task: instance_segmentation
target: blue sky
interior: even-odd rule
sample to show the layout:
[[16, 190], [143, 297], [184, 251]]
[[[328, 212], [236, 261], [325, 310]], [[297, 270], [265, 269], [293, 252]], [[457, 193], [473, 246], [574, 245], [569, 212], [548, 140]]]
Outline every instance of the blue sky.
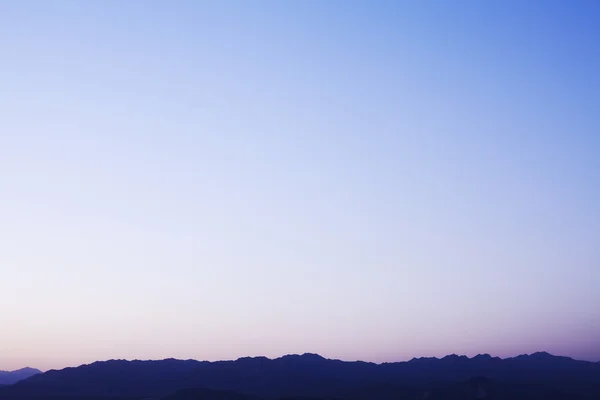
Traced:
[[109, 358], [176, 358], [217, 359], [309, 352], [345, 359], [388, 361], [452, 353], [509, 356], [541, 350], [584, 359], [600, 360], [600, 122], [600, 81], [599, 6], [594, 1], [397, 1], [213, 1], [56, 1], [5, 1], [0, 4], [0, 315], [0, 370], [23, 367], [55, 368]]

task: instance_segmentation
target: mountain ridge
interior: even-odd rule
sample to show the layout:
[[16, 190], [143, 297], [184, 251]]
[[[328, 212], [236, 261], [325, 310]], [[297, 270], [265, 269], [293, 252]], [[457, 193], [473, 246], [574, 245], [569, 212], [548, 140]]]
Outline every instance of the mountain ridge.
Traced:
[[34, 375], [42, 373], [42, 371], [34, 368], [29, 367], [25, 367], [17, 370], [9, 371], [0, 370], [0, 385], [10, 385]]
[[354, 393], [380, 393], [382, 398], [397, 393], [414, 393], [415, 388], [438, 388], [457, 384], [478, 376], [505, 384], [532, 385], [573, 394], [582, 393], [600, 396], [600, 364], [540, 352], [503, 359], [485, 354], [470, 357], [453, 354], [440, 358], [414, 358], [409, 361], [379, 364], [361, 361], [345, 361], [330, 359], [311, 353], [286, 355], [275, 359], [264, 357], [242, 357], [235, 360], [211, 362], [207, 361], [167, 359], [161, 360], [108, 360], [50, 371], [27, 378], [7, 387], [0, 388], [0, 400], [25, 399], [37, 399], [49, 393], [56, 398], [98, 397], [103, 398], [159, 398], [169, 396], [179, 391], [199, 388], [216, 391], [227, 391], [241, 395], [267, 399], [292, 398], [330, 398], [342, 396], [349, 397]]
[[[154, 362], [169, 361], [186, 362], [209, 363], [223, 363], [244, 361], [251, 360], [257, 360], [274, 361], [283, 359], [300, 358], [312, 358], [320, 360], [333, 361], [347, 363], [362, 363], [374, 365], [383, 365], [409, 363], [414, 361], [427, 360], [460, 359], [474, 360], [479, 359], [507, 360], [535, 358], [540, 359], [546, 357], [566, 359], [581, 362], [594, 364], [600, 362], [581, 360], [573, 357], [554, 355], [550, 353], [542, 351], [528, 354], [526, 353], [504, 358], [497, 356], [493, 356], [487, 353], [481, 353], [471, 357], [464, 355], [458, 355], [453, 353], [442, 357], [414, 357], [408, 360], [400, 361], [389, 361], [379, 362], [360, 360], [343, 360], [335, 358], [327, 358], [315, 353], [292, 353], [273, 358], [262, 356], [245, 356], [234, 359], [226, 359], [213, 361], [192, 359], [191, 358], [183, 359], [170, 357], [162, 359], [133, 359], [117, 358], [102, 360], [97, 360], [87, 364], [83, 364], [61, 368], [56, 368], [50, 369], [45, 372], [58, 371], [104, 363], [115, 362]], [[12, 372], [30, 369], [43, 373], [44, 372], [33, 368], [26, 367]], [[8, 372], [0, 370], [0, 372]]]

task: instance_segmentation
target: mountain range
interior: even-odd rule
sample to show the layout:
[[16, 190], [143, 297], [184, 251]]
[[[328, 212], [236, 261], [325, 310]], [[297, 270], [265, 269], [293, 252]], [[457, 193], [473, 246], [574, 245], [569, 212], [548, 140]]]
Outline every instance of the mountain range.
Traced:
[[41, 373], [42, 371], [32, 368], [25, 368], [13, 371], [0, 371], [0, 385], [9, 385], [30, 377], [31, 376]]
[[55, 399], [138, 399], [199, 400], [318, 399], [383, 400], [422, 399], [528, 399], [600, 399], [600, 364], [551, 355], [547, 353], [534, 354], [502, 359], [485, 354], [469, 358], [465, 356], [451, 355], [441, 358], [415, 358], [407, 362], [387, 363], [349, 362], [327, 359], [315, 354], [290, 355], [274, 359], [260, 357], [214, 362], [169, 359], [157, 361], [141, 361], [111, 360], [37, 374], [9, 386], [0, 388], [0, 400]]

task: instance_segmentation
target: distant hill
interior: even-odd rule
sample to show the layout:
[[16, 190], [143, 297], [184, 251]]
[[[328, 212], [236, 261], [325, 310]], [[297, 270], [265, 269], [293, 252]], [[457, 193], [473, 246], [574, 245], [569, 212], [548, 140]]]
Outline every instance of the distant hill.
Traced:
[[326, 359], [316, 354], [291, 355], [273, 359], [263, 357], [238, 359], [234, 361], [202, 362], [191, 360], [133, 361], [113, 360], [39, 374], [7, 387], [0, 388], [0, 400], [27, 399], [41, 399], [48, 396], [62, 399], [91, 397], [140, 399], [147, 398], [193, 399], [230, 400], [270, 399], [327, 398], [362, 400], [392, 400], [413, 399], [426, 397], [430, 400], [452, 398], [477, 398], [477, 391], [483, 391], [488, 399], [600, 399], [600, 364], [554, 356], [547, 353], [536, 353], [505, 359], [483, 355], [471, 357], [452, 355], [441, 358], [416, 358], [406, 362], [377, 364], [364, 362], [347, 362]]
[[13, 371], [0, 371], [0, 385], [9, 385], [30, 377], [36, 374], [42, 373], [42, 371], [36, 369], [30, 368], [24, 368], [19, 370]]

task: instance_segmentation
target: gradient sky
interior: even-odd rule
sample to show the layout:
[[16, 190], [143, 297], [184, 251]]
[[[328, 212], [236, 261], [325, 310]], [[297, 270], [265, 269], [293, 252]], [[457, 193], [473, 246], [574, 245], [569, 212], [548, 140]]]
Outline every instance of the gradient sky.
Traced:
[[600, 3], [596, 1], [213, 1], [46, 1], [0, 0], [0, 369], [64, 367], [109, 358], [162, 358], [229, 359], [244, 356], [313, 352], [348, 360], [390, 361], [452, 353], [509, 356], [542, 350], [583, 359], [600, 360]]

